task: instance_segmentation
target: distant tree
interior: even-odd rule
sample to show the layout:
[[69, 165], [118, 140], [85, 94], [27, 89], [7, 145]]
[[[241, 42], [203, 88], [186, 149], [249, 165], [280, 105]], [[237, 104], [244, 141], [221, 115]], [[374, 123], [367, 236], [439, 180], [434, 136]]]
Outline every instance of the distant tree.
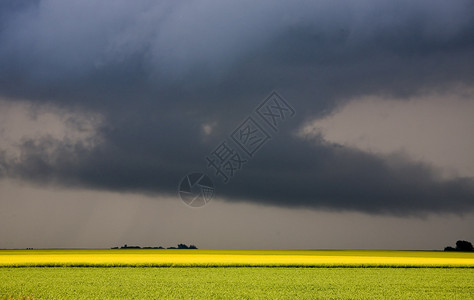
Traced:
[[456, 250], [459, 251], [474, 251], [474, 247], [473, 247], [472, 243], [471, 243], [467, 241], [462, 240], [458, 240], [456, 243]]
[[190, 245], [189, 248], [190, 249], [196, 249], [198, 248], [194, 245]]
[[178, 249], [189, 249], [189, 247], [187, 245], [183, 244], [178, 244]]
[[450, 246], [445, 247], [444, 250], [445, 251], [455, 251], [470, 252], [474, 251], [474, 247], [473, 246], [470, 242], [462, 240], [458, 240], [456, 243], [456, 247], [454, 248]]
[[123, 249], [139, 249], [142, 247], [138, 246], [128, 246], [126, 243], [125, 245], [120, 248]]

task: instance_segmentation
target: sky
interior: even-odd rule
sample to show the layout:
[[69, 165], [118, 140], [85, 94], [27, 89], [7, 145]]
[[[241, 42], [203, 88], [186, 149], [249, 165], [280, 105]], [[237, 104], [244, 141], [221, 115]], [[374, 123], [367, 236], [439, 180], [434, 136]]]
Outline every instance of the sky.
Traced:
[[[474, 2], [467, 0], [266, 1], [112, 1], [8, 0], [0, 2], [0, 248], [106, 248], [120, 245], [171, 246], [179, 243], [194, 244], [200, 248], [278, 249], [442, 249], [460, 239], [474, 241]], [[200, 208], [189, 207], [180, 198], [180, 183], [191, 173], [205, 174], [215, 188], [212, 200]], [[234, 172], [223, 176], [209, 162], [222, 157], [222, 150], [231, 149]]]

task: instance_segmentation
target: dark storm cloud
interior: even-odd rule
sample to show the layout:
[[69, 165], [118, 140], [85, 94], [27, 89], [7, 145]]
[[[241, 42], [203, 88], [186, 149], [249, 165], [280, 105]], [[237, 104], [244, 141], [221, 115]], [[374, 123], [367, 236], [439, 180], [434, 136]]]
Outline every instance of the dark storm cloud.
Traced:
[[[442, 89], [458, 84], [472, 86], [474, 82], [474, 5], [472, 1], [306, 1], [297, 2], [271, 1], [230, 3], [222, 1], [185, 1], [181, 2], [129, 1], [40, 1], [29, 5], [6, 5], [1, 15], [0, 48], [0, 95], [9, 99], [27, 99], [33, 102], [54, 104], [72, 110], [78, 107], [103, 114], [106, 121], [99, 130], [104, 142], [93, 150], [51, 139], [30, 140], [23, 143], [21, 160], [12, 161], [0, 155], [0, 172], [5, 176], [77, 186], [151, 193], [175, 194], [179, 179], [189, 171], [205, 169], [205, 156], [273, 89], [278, 89], [296, 107], [297, 115], [228, 185], [220, 187], [218, 193], [228, 199], [242, 199], [264, 204], [358, 210], [371, 212], [406, 213], [425, 211], [465, 211], [474, 208], [474, 189], [472, 179], [439, 180], [430, 167], [407, 160], [375, 156], [318, 142], [299, 139], [290, 133], [309, 119], [329, 113], [335, 106], [358, 96], [382, 93], [403, 99], [420, 91]], [[203, 137], [202, 124], [217, 124], [209, 137]]]

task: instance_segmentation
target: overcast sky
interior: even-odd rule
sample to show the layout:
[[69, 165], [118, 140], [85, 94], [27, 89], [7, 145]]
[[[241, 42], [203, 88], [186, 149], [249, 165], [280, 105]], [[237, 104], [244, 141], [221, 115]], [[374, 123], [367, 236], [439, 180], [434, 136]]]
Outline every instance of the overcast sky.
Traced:
[[[202, 248], [337, 249], [441, 249], [459, 239], [474, 240], [474, 56], [474, 2], [467, 0], [443, 1], [439, 0], [289, 1], [63, 1], [57, 0], [17, 1], [0, 1], [0, 248], [47, 247], [108, 247], [123, 244], [158, 245], [169, 246], [178, 243], [193, 243]], [[189, 208], [178, 197], [178, 183], [189, 172], [205, 172], [215, 185], [215, 198], [202, 208]], [[226, 182], [207, 162], [224, 140], [246, 162]], [[233, 140], [249, 116], [264, 138], [256, 152], [243, 152]], [[258, 106], [275, 91], [287, 102], [286, 111], [266, 121]]]

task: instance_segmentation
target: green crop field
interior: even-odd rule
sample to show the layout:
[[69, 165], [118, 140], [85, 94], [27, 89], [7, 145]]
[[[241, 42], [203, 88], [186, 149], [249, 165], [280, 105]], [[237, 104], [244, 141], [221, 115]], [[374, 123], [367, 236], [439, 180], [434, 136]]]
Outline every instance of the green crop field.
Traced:
[[1, 250], [0, 255], [0, 299], [57, 299], [154, 298], [225, 298], [234, 299], [263, 298], [382, 299], [455, 299], [472, 299], [474, 294], [474, 254], [466, 253], [411, 251], [266, 251], [232, 250]]
[[66, 298], [73, 299], [94, 299], [117, 298], [125, 299], [164, 298], [231, 298], [235, 299], [250, 298], [304, 298], [389, 299], [409, 298], [414, 299], [472, 299], [474, 292], [474, 270], [463, 268], [309, 268], [267, 268], [263, 267], [249, 268], [242, 267], [214, 268], [189, 267], [181, 268], [136, 268], [130, 267], [108, 268], [87, 268], [83, 267], [35, 268], [2, 268], [0, 275], [0, 295], [7, 298], [54, 299]]

